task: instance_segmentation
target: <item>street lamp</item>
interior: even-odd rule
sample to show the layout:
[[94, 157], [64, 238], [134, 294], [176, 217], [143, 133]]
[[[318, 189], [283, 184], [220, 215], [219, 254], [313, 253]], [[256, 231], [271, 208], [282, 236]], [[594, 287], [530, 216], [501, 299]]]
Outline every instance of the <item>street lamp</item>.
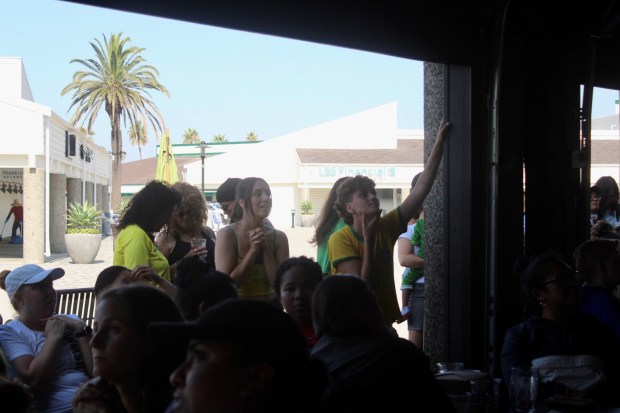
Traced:
[[206, 155], [206, 150], [208, 146], [205, 141], [201, 141], [199, 146], [196, 147], [201, 149], [200, 150], [200, 155], [202, 163], [202, 192], [205, 199], [206, 200], [205, 188], [204, 183], [205, 172], [204, 171], [204, 162]]

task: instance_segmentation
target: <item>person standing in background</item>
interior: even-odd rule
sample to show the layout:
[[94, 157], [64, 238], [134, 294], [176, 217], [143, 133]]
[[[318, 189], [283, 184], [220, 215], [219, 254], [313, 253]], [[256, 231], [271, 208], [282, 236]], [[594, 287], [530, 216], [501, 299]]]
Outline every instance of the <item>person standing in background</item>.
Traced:
[[611, 176], [603, 176], [596, 181], [595, 186], [600, 187], [600, 201], [598, 214], [599, 218], [604, 220], [610, 223], [615, 230], [620, 224], [620, 215], [619, 192], [619, 188], [615, 179]]
[[14, 214], [14, 222], [12, 228], [11, 239], [14, 239], [16, 237], [18, 227], [20, 230], [20, 234], [23, 238], [23, 207], [18, 199], [14, 199], [14, 201], [11, 205], [11, 208], [5, 220], [6, 224], [9, 220], [11, 215]]
[[279, 264], [289, 257], [289, 248], [288, 239], [285, 233], [265, 224], [265, 220], [272, 210], [272, 194], [269, 186], [264, 179], [256, 177], [249, 177], [242, 180], [237, 186], [237, 191], [234, 215], [240, 218], [218, 231], [215, 247], [215, 264], [217, 270], [229, 275], [235, 283], [238, 289], [239, 296], [267, 301], [279, 304], [273, 288], [276, 270]]
[[[402, 276], [401, 291], [402, 297], [401, 301], [402, 305], [401, 314], [408, 324], [408, 339], [419, 348], [423, 349], [424, 303], [424, 213], [422, 207], [418, 213], [414, 216], [410, 222], [405, 233], [401, 234], [397, 242], [397, 247], [398, 257], [400, 265], [406, 268]], [[412, 191], [420, 175], [418, 173], [413, 179], [411, 185], [411, 191]]]
[[414, 188], [398, 207], [383, 216], [374, 181], [368, 177], [359, 175], [345, 179], [338, 187], [337, 194], [336, 208], [346, 225], [331, 235], [328, 242], [328, 250], [332, 268], [331, 274], [348, 274], [355, 275], [363, 279], [376, 295], [384, 315], [386, 324], [391, 327], [392, 323], [404, 321], [399, 307], [394, 280], [393, 250], [398, 238], [406, 229], [407, 223], [414, 217], [421, 207], [435, 180], [442, 156], [444, 143], [447, 137], [451, 124], [443, 120], [439, 126], [435, 143], [423, 170]]
[[317, 261], [321, 267], [323, 275], [331, 272], [331, 264], [328, 253], [328, 242], [329, 238], [332, 234], [345, 226], [344, 222], [340, 217], [334, 207], [336, 200], [338, 186], [348, 177], [344, 176], [335, 181], [330, 191], [327, 199], [320, 213], [314, 236], [309, 242], [317, 246]]
[[237, 185], [241, 182], [241, 178], [227, 178], [218, 188], [216, 192], [216, 200], [220, 205], [225, 214], [227, 219], [227, 223], [231, 223], [231, 219], [236, 201], [236, 191]]
[[181, 201], [180, 194], [165, 182], [155, 180], [150, 182], [134, 195], [123, 213], [118, 227], [120, 231], [117, 238], [114, 250], [113, 265], [123, 266], [131, 270], [139, 266], [150, 266], [154, 272], [166, 280], [171, 281], [170, 266], [167, 259], [154, 243], [154, 234], [158, 232], [169, 223], [175, 210]]

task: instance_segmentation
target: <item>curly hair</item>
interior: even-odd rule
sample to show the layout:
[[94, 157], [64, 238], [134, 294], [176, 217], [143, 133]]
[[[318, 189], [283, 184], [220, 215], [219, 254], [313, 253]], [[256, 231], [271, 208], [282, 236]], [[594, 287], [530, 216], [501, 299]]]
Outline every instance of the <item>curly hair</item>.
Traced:
[[308, 279], [316, 286], [323, 278], [322, 269], [320, 265], [313, 259], [302, 255], [298, 257], [291, 257], [283, 261], [276, 270], [274, 284], [274, 290], [277, 296], [281, 298], [281, 293], [280, 289], [283, 276], [288, 270], [294, 267], [300, 267], [302, 268], [307, 279]]
[[353, 222], [353, 217], [346, 209], [346, 203], [351, 202], [353, 196], [356, 191], [360, 191], [362, 194], [371, 193], [376, 194], [375, 186], [375, 182], [371, 179], [365, 176], [359, 175], [345, 179], [339, 186], [337, 190], [337, 198], [334, 207], [337, 212], [347, 225], [351, 225]]
[[119, 231], [130, 225], [137, 225], [144, 230], [147, 234], [151, 234], [161, 229], [169, 220], [180, 200], [180, 196], [178, 192], [174, 190], [165, 182], [154, 180], [145, 185], [129, 202], [120, 219], [119, 226]]
[[328, 195], [328, 197], [320, 212], [314, 236], [310, 241], [311, 244], [316, 245], [320, 245], [328, 236], [340, 218], [335, 208], [335, 204], [337, 196], [337, 192], [338, 188], [343, 181], [349, 177], [344, 176], [335, 181]]
[[208, 218], [206, 203], [205, 199], [200, 190], [191, 184], [184, 182], [178, 182], [172, 185], [172, 189], [178, 192], [180, 197], [180, 202], [179, 206], [175, 211], [172, 219], [170, 223], [170, 229], [175, 230], [177, 225], [174, 218], [179, 215], [182, 214], [192, 219], [195, 224], [197, 230], [202, 230]]

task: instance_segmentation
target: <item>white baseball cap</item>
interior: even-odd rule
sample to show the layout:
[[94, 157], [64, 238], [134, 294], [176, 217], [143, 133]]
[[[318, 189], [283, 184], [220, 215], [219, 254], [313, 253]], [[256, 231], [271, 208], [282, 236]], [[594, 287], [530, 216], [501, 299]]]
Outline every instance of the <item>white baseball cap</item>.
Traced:
[[16, 291], [23, 285], [35, 284], [44, 280], [49, 276], [53, 281], [64, 276], [65, 272], [62, 268], [55, 268], [47, 270], [35, 264], [27, 264], [11, 271], [5, 278], [5, 288], [10, 299], [12, 299]]

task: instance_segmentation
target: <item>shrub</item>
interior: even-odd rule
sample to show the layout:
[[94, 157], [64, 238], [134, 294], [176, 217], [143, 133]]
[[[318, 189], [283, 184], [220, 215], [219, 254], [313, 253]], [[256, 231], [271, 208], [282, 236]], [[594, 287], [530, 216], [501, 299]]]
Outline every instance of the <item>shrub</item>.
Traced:
[[101, 221], [102, 211], [97, 210], [96, 206], [86, 201], [83, 203], [74, 203], [70, 205], [67, 211], [67, 234], [76, 233], [97, 234], [101, 233]]
[[300, 204], [301, 213], [305, 215], [309, 215], [312, 214], [312, 210], [313, 206], [311, 202], [312, 201], [306, 200]]

